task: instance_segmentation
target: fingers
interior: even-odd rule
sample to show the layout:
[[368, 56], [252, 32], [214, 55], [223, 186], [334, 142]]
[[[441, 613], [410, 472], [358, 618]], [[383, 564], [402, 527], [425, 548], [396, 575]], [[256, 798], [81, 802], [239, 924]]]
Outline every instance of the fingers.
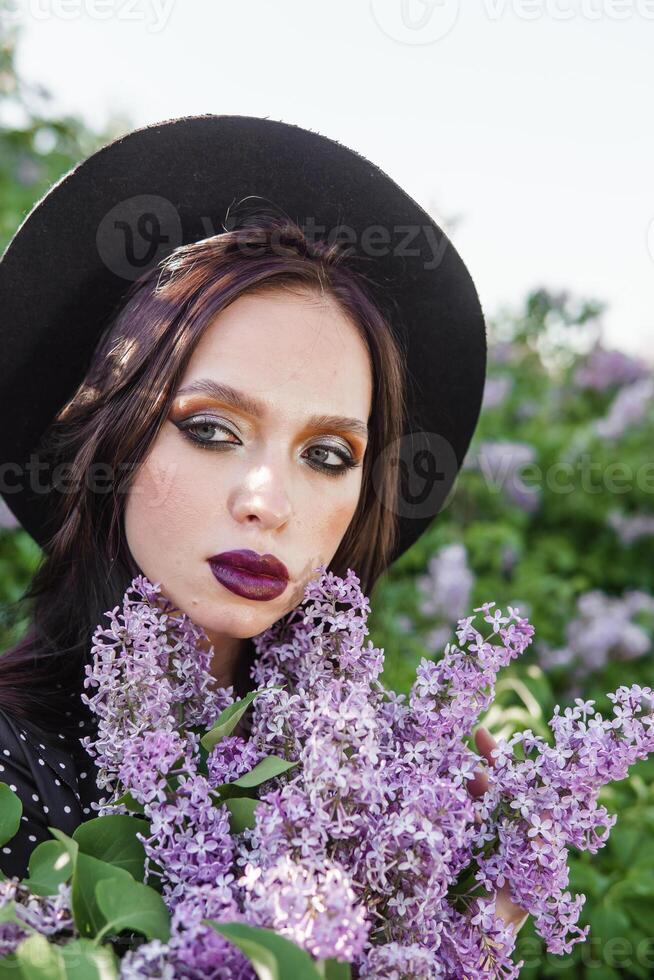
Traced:
[[484, 795], [488, 788], [488, 776], [483, 770], [477, 769], [473, 778], [467, 781], [466, 785], [470, 795], [476, 798]]
[[[508, 884], [497, 889], [496, 896], [496, 914], [508, 925], [512, 926], [516, 933], [521, 929], [528, 917], [528, 913], [511, 899]], [[495, 761], [490, 752], [499, 744], [486, 728], [481, 726], [474, 732], [474, 739], [478, 751], [486, 760], [489, 766], [495, 766]], [[477, 770], [473, 779], [468, 782], [468, 789], [473, 797], [481, 796], [488, 790], [488, 775], [481, 770]]]
[[495, 762], [491, 754], [492, 750], [497, 747], [498, 743], [485, 727], [481, 726], [474, 733], [475, 744], [480, 754], [485, 757], [489, 765], [493, 766]]
[[[474, 734], [475, 743], [479, 754], [485, 758], [489, 765], [493, 766], [494, 762], [490, 753], [492, 749], [496, 747], [497, 743], [491, 734], [483, 727], [479, 727]], [[477, 798], [482, 796], [487, 792], [489, 782], [487, 773], [482, 769], [476, 769], [474, 777], [467, 781], [466, 785], [469, 792], [473, 797]]]
[[497, 889], [496, 896], [496, 914], [508, 925], [512, 926], [516, 933], [520, 930], [527, 920], [529, 913], [525, 911], [522, 907], [512, 901], [508, 884]]

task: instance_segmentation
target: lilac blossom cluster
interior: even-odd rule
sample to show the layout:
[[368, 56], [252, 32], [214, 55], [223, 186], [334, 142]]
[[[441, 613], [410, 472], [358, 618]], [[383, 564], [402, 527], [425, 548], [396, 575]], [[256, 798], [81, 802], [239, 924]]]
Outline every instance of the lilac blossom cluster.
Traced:
[[[592, 702], [577, 698], [575, 708], [566, 708], [562, 715], [557, 704], [550, 726], [556, 739], [553, 747], [530, 731], [520, 732], [494, 750], [495, 764], [489, 775], [489, 789], [480, 802], [481, 837], [493, 847], [493, 853], [482, 862], [476, 879], [489, 889], [510, 881], [513, 900], [531, 912], [538, 932], [546, 937], [549, 951], [567, 954], [575, 942], [586, 938], [590, 926], [581, 929], [577, 923], [584, 895], [573, 896], [568, 889], [567, 855], [569, 846], [594, 853], [605, 844], [616, 818], [597, 802], [600, 786], [626, 778], [630, 765], [654, 752], [653, 689], [632, 685], [607, 696], [614, 703], [613, 718], [603, 718]], [[516, 758], [515, 747], [522, 749], [521, 758]]]
[[641, 511], [633, 513], [625, 513], [616, 508], [607, 514], [607, 523], [615, 532], [623, 545], [628, 546], [645, 537], [654, 536], [654, 514]]
[[[514, 978], [523, 964], [512, 962], [516, 932], [496, 912], [495, 891], [508, 884], [513, 899], [532, 915], [549, 951], [565, 952], [587, 935], [577, 924], [584, 896], [572, 896], [567, 887], [567, 846], [594, 851], [605, 843], [613, 819], [596, 801], [602, 784], [626, 776], [629, 765], [654, 749], [652, 714], [642, 714], [650, 689], [622, 688], [614, 695], [614, 718], [604, 720], [587, 701], [552, 718], [553, 746], [526, 731], [500, 744], [485, 797], [473, 798], [467, 786], [482, 759], [467, 745], [474, 726], [493, 700], [497, 674], [532, 643], [533, 627], [510, 606], [506, 616], [489, 601], [458, 622], [456, 637], [438, 661], [422, 659], [408, 696], [387, 690], [380, 681], [385, 655], [367, 639], [369, 604], [352, 570], [342, 579], [321, 569], [293, 611], [254, 639], [252, 723], [248, 736], [223, 735], [203, 758], [199, 737], [234, 700], [232, 688], [213, 688], [202, 631], [171, 608], [157, 586], [140, 575], [109, 615], [109, 626], [97, 628], [84, 687], [98, 690], [83, 699], [98, 714], [98, 738], [81, 740], [100, 767], [102, 784], [111, 794], [95, 807], [102, 814], [130, 811], [126, 793], [142, 808], [151, 828], [142, 838], [146, 853], [146, 883], [157, 879], [172, 918], [170, 941], [147, 941], [121, 959], [121, 977], [255, 978], [246, 956], [202, 921], [241, 922], [273, 929], [319, 959], [332, 957], [352, 963], [354, 976], [374, 980], [426, 980], [433, 977]], [[252, 825], [231, 833], [228, 810], [215, 792], [273, 754], [295, 765], [261, 784]]]
[[427, 649], [432, 651], [441, 650], [451, 635], [452, 628], [470, 607], [470, 599], [474, 582], [474, 575], [468, 564], [466, 547], [460, 542], [454, 542], [441, 548], [428, 560], [426, 574], [418, 576], [416, 580], [419, 596], [419, 609], [422, 614], [436, 619], [438, 623], [428, 634], [425, 641]]
[[654, 395], [654, 378], [650, 376], [633, 382], [620, 388], [611, 403], [605, 417], [595, 421], [594, 425], [597, 435], [603, 439], [614, 440], [621, 437], [628, 429], [643, 422], [651, 411]]
[[486, 409], [496, 408], [500, 407], [504, 404], [512, 389], [514, 384], [514, 379], [509, 375], [493, 375], [486, 378], [483, 396], [482, 407]]
[[643, 359], [635, 357], [617, 349], [608, 349], [598, 344], [588, 354], [583, 364], [579, 366], [574, 375], [573, 382], [577, 387], [604, 391], [613, 386], [620, 386], [634, 382], [648, 376], [651, 372], [651, 368]]
[[570, 682], [577, 683], [583, 681], [589, 673], [600, 670], [611, 661], [633, 660], [643, 656], [651, 651], [651, 633], [654, 626], [654, 598], [641, 590], [631, 589], [618, 596], [611, 596], [597, 589], [579, 595], [576, 605], [576, 616], [566, 625], [564, 645], [554, 648], [544, 643], [539, 644], [537, 648], [540, 664], [545, 669], [561, 666], [569, 668]]
[[32, 930], [36, 930], [43, 936], [61, 938], [74, 935], [74, 923], [71, 911], [71, 889], [69, 884], [59, 883], [57, 894], [45, 896], [33, 894], [28, 887], [20, 882], [18, 878], [12, 877], [0, 881], [0, 910], [13, 903], [18, 921], [5, 920], [0, 927], [0, 958], [12, 953], [23, 940], [29, 937]]
[[535, 448], [527, 443], [514, 442], [506, 440], [486, 440], [479, 444], [475, 453], [468, 455], [464, 461], [464, 468], [480, 471], [483, 475], [487, 485], [493, 492], [503, 491], [508, 499], [523, 510], [530, 513], [539, 509], [541, 500], [541, 487], [526, 484], [521, 473], [522, 467], [535, 463], [537, 458]]

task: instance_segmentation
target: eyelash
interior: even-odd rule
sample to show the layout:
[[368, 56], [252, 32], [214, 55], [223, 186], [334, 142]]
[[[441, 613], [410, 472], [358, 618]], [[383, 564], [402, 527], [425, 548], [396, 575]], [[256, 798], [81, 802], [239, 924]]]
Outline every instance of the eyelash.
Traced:
[[[234, 432], [210, 417], [199, 416], [184, 421], [174, 423], [186, 439], [199, 448], [220, 451], [223, 446], [236, 444], [225, 441], [215, 442], [203, 440], [194, 435], [191, 430], [199, 426], [205, 425], [234, 437]], [[343, 460], [343, 465], [335, 466], [313, 462], [309, 462], [310, 467], [331, 477], [343, 476], [349, 470], [362, 465], [343, 451], [333, 446], [323, 445], [317, 445], [309, 448], [320, 448], [334, 453]]]

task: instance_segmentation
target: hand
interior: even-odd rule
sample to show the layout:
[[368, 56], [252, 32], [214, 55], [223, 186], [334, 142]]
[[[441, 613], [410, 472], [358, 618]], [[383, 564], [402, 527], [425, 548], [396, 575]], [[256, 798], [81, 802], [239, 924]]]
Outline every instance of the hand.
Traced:
[[[496, 894], [496, 912], [507, 925], [512, 925], [516, 934], [527, 920], [529, 913], [511, 900], [509, 886], [505, 884], [499, 888]], [[492, 750], [497, 746], [497, 742], [486, 728], [480, 727], [476, 730], [474, 737], [477, 750], [487, 761], [490, 766], [494, 766], [495, 762], [491, 754]], [[479, 797], [484, 795], [488, 788], [488, 777], [485, 771], [478, 768], [474, 777], [467, 784], [470, 794], [474, 797]]]

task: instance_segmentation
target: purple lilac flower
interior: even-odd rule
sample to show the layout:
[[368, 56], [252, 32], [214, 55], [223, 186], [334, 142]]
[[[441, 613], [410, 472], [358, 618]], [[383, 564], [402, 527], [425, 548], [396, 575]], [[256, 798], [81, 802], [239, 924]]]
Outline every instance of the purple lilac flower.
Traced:
[[[602, 785], [625, 778], [631, 765], [654, 751], [653, 690], [636, 686], [620, 688], [608, 698], [614, 703], [613, 718], [605, 719], [594, 709], [594, 702], [577, 699], [576, 706], [561, 713], [558, 704], [550, 724], [556, 742], [551, 746], [530, 731], [518, 733], [494, 750], [495, 766], [489, 770], [489, 792], [476, 803], [481, 816], [480, 839], [499, 845], [489, 856], [481, 856], [477, 878], [488, 890], [507, 881], [514, 901], [532, 913], [537, 930], [553, 953], [568, 953], [576, 942], [585, 939], [590, 926], [581, 929], [576, 923], [586, 896], [572, 896], [568, 888], [567, 847], [595, 852], [605, 844], [616, 818], [596, 802]], [[512, 752], [517, 744], [525, 751], [522, 762]], [[518, 799], [528, 802], [527, 809], [513, 806]]]
[[72, 933], [74, 925], [71, 909], [71, 889], [69, 884], [60, 883], [57, 894], [50, 896], [40, 896], [32, 894], [27, 887], [21, 884], [18, 878], [8, 878], [0, 882], [0, 909], [9, 903], [14, 901], [16, 917], [26, 924], [24, 929], [16, 922], [11, 921], [0, 923], [0, 958], [12, 953], [20, 943], [30, 935], [32, 929], [37, 929], [39, 933], [48, 937], [56, 937], [60, 932], [64, 935]]
[[17, 519], [7, 505], [3, 498], [0, 498], [0, 528], [10, 530], [16, 529], [20, 527], [20, 525]]
[[452, 624], [456, 623], [469, 608], [470, 597], [474, 581], [474, 576], [467, 563], [467, 552], [465, 547], [460, 541], [441, 547], [427, 562], [427, 574], [418, 576], [416, 582], [421, 599], [419, 605], [420, 611], [425, 615], [443, 619]]
[[607, 415], [595, 422], [595, 431], [601, 438], [613, 440], [623, 435], [629, 428], [642, 422], [650, 409], [654, 392], [654, 377], [645, 377], [619, 389], [609, 408]]
[[644, 537], [650, 537], [654, 535], [654, 514], [640, 512], [632, 514], [626, 514], [615, 508], [607, 515], [607, 523], [616, 533], [622, 544], [628, 546]]
[[643, 614], [648, 617], [654, 627], [654, 598], [641, 590], [627, 590], [622, 596], [612, 597], [598, 590], [592, 590], [578, 597], [576, 607], [577, 616], [566, 625], [565, 642], [561, 648], [553, 648], [541, 643], [538, 648], [540, 662], [544, 669], [561, 665], [571, 665], [574, 669], [570, 679], [580, 679], [592, 672], [602, 669], [610, 660], [630, 660], [639, 658], [651, 650], [650, 631], [632, 620], [635, 615]]
[[464, 467], [481, 471], [490, 489], [495, 492], [504, 491], [509, 500], [525, 511], [530, 512], [537, 510], [540, 504], [540, 487], [526, 485], [520, 473], [521, 468], [536, 461], [536, 453], [534, 447], [528, 444], [506, 441], [485, 441], [480, 443], [475, 454], [471, 457], [466, 457]]
[[[212, 687], [214, 680], [209, 670], [211, 649], [201, 649], [199, 642], [207, 637], [185, 614], [175, 615], [172, 604], [161, 594], [159, 584], [150, 583], [144, 576], [138, 576], [126, 591], [120, 613], [118, 606], [105, 614], [110, 622], [108, 627], [98, 626], [93, 634], [92, 665], [87, 665], [84, 686], [99, 688], [91, 698], [83, 692], [81, 698], [98, 717], [98, 737], [92, 744], [89, 736], [79, 741], [96, 760], [100, 770], [98, 786], [110, 789], [135, 737], [145, 732], [174, 733], [180, 725], [209, 725], [227, 704], [233, 702], [233, 690]], [[139, 742], [136, 757], [144, 749]]]
[[503, 405], [513, 386], [513, 378], [508, 375], [487, 376], [485, 383], [482, 406], [483, 408], [488, 409], [499, 407]]
[[420, 611], [425, 615], [433, 617], [438, 621], [428, 632], [424, 639], [425, 645], [429, 651], [436, 652], [441, 650], [451, 635], [452, 627], [470, 607], [470, 598], [474, 582], [474, 576], [467, 562], [467, 551], [462, 543], [457, 542], [443, 547], [428, 561], [427, 574], [417, 578], [416, 583], [421, 598], [419, 604]]
[[635, 357], [617, 349], [607, 349], [598, 344], [590, 352], [583, 363], [576, 371], [573, 377], [573, 382], [577, 387], [604, 391], [612, 386], [619, 386], [632, 383], [648, 376], [651, 372], [651, 368], [643, 359]]

